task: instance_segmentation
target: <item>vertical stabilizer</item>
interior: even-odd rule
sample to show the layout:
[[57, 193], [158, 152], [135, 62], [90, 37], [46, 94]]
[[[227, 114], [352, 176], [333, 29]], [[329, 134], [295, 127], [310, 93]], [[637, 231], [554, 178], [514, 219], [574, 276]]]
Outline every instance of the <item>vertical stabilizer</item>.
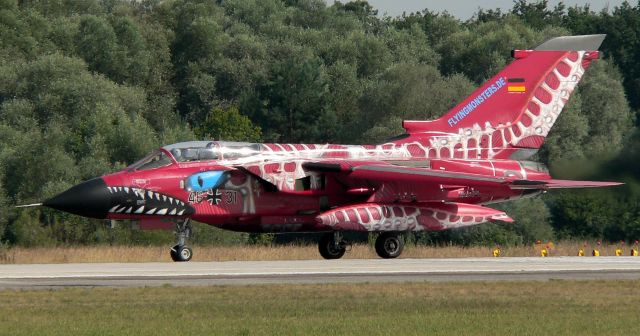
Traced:
[[436, 157], [475, 159], [479, 158], [488, 159], [525, 158], [537, 152], [592, 60], [599, 58], [598, 48], [606, 35], [584, 35], [582, 36], [566, 36], [550, 39], [532, 50], [513, 50], [515, 60], [439, 119], [431, 121], [405, 121], [403, 125], [407, 132], [415, 137], [426, 136]]

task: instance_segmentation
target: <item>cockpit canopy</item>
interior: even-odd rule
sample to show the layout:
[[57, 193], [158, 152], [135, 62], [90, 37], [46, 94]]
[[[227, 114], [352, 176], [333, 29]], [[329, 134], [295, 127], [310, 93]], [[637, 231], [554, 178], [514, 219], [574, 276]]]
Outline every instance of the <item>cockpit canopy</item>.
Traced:
[[256, 155], [262, 153], [262, 145], [255, 143], [216, 141], [190, 141], [167, 145], [153, 152], [127, 168], [131, 170], [144, 170], [157, 168], [169, 165], [175, 162], [181, 163], [190, 162], [220, 160], [229, 161]]
[[169, 152], [174, 159], [178, 162], [205, 161], [210, 160], [217, 160], [221, 157], [218, 142], [204, 141], [192, 141], [190, 142], [183, 142], [162, 147], [165, 151]]

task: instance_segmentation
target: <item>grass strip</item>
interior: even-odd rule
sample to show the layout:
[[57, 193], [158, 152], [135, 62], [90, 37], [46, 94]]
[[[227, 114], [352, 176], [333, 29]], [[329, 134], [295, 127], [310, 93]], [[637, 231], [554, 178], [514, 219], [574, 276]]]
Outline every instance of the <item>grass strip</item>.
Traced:
[[370, 284], [284, 285], [188, 287], [106, 288], [72, 288], [56, 290], [0, 290], [0, 334], [15, 335], [165, 335], [169, 334], [192, 335], [423, 335], [623, 335], [634, 334], [640, 317], [640, 281], [550, 281], [544, 282], [398, 283]]
[[[28, 248], [20, 247], [0, 248], [0, 264], [48, 263], [149, 262], [170, 262], [169, 246], [111, 246], [99, 245], [92, 246], [38, 247]], [[194, 261], [293, 260], [321, 259], [317, 246], [313, 245], [280, 245], [270, 246], [248, 245], [238, 246], [194, 246]], [[468, 257], [491, 257], [494, 247], [480, 247], [444, 246], [440, 247], [408, 245], [400, 258], [445, 258]], [[592, 246], [585, 248], [581, 242], [566, 241], [557, 243], [549, 251], [549, 256], [575, 256], [582, 247], [585, 251], [586, 255], [590, 257]], [[540, 250], [544, 245], [520, 246], [502, 247], [502, 257], [525, 257], [540, 256]], [[372, 246], [362, 244], [353, 246], [351, 250], [345, 254], [344, 259], [355, 259], [378, 258]], [[598, 247], [602, 256], [614, 256], [616, 248], [622, 248], [617, 244]], [[631, 247], [625, 247], [622, 255], [629, 255]]]

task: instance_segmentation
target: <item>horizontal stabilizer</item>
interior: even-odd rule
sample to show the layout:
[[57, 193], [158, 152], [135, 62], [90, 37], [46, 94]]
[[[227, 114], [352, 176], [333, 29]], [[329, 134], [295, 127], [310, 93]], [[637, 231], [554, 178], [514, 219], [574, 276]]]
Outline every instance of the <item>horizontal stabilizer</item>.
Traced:
[[552, 179], [548, 180], [519, 180], [513, 181], [509, 188], [514, 189], [539, 189], [543, 190], [548, 189], [577, 188], [607, 187], [612, 186], [622, 185], [624, 183], [616, 182], [585, 181], [563, 180]]

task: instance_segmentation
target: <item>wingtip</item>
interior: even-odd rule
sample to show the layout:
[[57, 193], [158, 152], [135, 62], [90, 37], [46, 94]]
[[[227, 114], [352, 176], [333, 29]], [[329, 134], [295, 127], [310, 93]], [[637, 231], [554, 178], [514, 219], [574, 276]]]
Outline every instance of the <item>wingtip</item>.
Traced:
[[491, 216], [490, 221], [493, 222], [500, 221], [510, 223], [514, 222], [514, 220], [506, 214], [504, 213], [500, 213], [502, 214], [498, 214]]

